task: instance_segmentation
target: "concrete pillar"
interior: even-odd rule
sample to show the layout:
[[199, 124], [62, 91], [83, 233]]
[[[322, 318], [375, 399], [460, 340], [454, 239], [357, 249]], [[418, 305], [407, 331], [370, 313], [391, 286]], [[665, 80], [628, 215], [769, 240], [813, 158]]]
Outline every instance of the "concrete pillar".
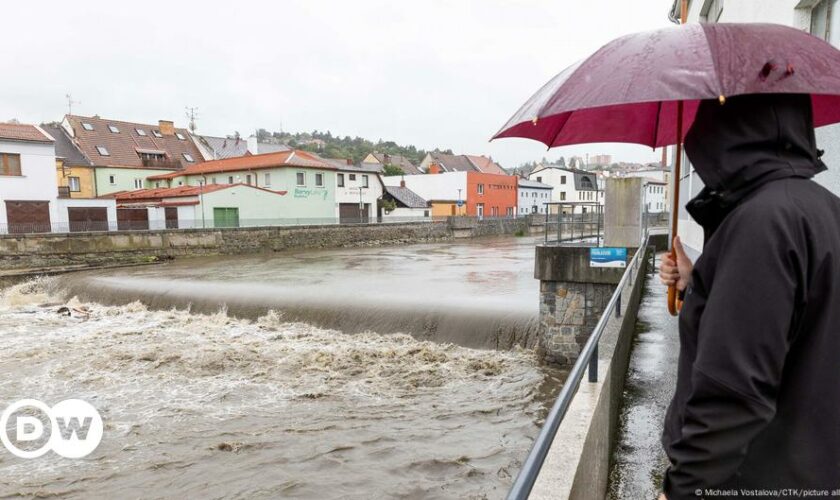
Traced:
[[589, 247], [540, 245], [536, 247], [535, 278], [540, 280], [540, 309], [539, 313], [540, 329], [539, 347], [546, 362], [568, 367], [573, 365], [599, 319], [625, 269], [617, 268], [590, 267]]
[[605, 217], [604, 246], [611, 247], [637, 247], [641, 238], [644, 223], [642, 215], [644, 211], [644, 184], [642, 178], [608, 178], [606, 183], [605, 204]]

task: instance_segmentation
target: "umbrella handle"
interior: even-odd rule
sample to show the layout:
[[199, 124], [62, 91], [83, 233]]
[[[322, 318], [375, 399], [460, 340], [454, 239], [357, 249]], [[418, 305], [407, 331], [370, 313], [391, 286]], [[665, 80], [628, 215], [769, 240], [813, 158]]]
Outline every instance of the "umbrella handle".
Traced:
[[[667, 301], [668, 309], [669, 313], [673, 316], [677, 316], [683, 305], [683, 301], [679, 299], [679, 295], [676, 288], [676, 284], [669, 286], [667, 292]], [[670, 254], [672, 260], [676, 263], [676, 250], [672, 247]]]

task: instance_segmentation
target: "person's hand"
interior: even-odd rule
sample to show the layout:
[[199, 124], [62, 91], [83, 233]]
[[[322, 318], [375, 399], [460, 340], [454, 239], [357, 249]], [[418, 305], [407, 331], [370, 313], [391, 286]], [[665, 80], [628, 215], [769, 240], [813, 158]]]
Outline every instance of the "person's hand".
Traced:
[[664, 493], [664, 492], [659, 494], [658, 500], [668, 500]]
[[693, 267], [693, 264], [686, 254], [681, 243], [679, 236], [674, 238], [673, 247], [676, 254], [676, 263], [669, 252], [661, 257], [660, 272], [660, 279], [665, 286], [669, 286], [676, 285], [677, 291], [683, 291], [689, 283]]

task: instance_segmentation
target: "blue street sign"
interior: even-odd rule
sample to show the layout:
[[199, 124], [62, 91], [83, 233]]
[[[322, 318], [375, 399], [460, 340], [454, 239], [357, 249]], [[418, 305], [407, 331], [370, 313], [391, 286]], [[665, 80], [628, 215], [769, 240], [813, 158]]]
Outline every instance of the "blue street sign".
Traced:
[[622, 268], [626, 267], [627, 255], [627, 249], [622, 247], [594, 247], [590, 249], [590, 267], [607, 267]]

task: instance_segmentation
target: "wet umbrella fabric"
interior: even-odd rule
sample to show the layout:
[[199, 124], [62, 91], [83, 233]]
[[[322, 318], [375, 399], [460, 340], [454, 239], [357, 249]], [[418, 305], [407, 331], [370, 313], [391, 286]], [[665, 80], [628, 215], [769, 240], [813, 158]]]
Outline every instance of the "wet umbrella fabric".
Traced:
[[493, 138], [515, 137], [535, 139], [550, 147], [595, 142], [623, 142], [659, 147], [677, 143], [677, 102], [686, 103], [682, 130], [687, 131], [694, 118], [699, 101], [756, 93], [791, 93], [812, 95], [815, 127], [840, 122], [840, 52], [824, 41], [797, 29], [771, 24], [720, 23], [678, 26], [625, 36], [609, 43], [588, 58], [568, 68], [553, 78], [525, 103]]

